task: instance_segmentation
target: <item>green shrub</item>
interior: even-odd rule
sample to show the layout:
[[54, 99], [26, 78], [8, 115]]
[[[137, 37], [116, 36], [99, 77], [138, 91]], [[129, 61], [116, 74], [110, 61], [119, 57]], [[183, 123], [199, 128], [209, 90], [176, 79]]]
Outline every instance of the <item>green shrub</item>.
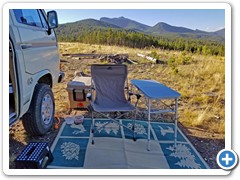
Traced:
[[157, 49], [153, 49], [150, 54], [151, 57], [157, 59], [158, 60], [159, 59], [159, 55], [156, 50]]
[[173, 68], [174, 67], [178, 64], [176, 62], [176, 58], [177, 57], [173, 56], [168, 60], [168, 65]]
[[186, 55], [186, 53], [184, 51], [178, 59], [178, 64], [185, 65], [189, 64], [193, 61], [193, 57], [189, 55]]
[[175, 67], [179, 65], [185, 65], [190, 64], [194, 60], [192, 56], [188, 55], [187, 56], [185, 52], [184, 52], [178, 57], [177, 57], [173, 55], [168, 61], [168, 65], [171, 67]]

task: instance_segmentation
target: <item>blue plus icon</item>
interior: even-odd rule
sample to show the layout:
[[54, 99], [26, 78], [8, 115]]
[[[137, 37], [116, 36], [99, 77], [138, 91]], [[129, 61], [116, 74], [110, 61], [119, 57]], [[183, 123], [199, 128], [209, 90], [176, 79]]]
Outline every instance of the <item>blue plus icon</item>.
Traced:
[[220, 151], [217, 156], [217, 162], [218, 164], [222, 169], [229, 170], [235, 167], [236, 163], [237, 165], [238, 158], [236, 154], [233, 150], [228, 150], [224, 149]]

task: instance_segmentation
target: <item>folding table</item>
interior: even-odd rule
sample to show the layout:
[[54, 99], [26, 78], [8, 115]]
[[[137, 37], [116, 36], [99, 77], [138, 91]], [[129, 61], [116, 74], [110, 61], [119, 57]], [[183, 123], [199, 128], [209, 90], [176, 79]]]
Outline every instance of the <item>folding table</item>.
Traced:
[[[174, 140], [174, 147], [176, 147], [177, 137], [177, 120], [178, 112], [177, 114], [178, 104], [178, 98], [180, 97], [180, 93], [179, 93], [164, 85], [154, 80], [138, 80], [135, 79], [131, 80], [131, 82], [145, 97], [147, 101], [146, 104], [148, 111], [148, 134], [147, 132], [148, 137], [147, 150], [150, 150], [150, 128], [151, 114], [160, 114], [164, 113], [173, 112], [175, 113], [175, 121]], [[168, 99], [174, 99], [175, 101], [175, 108], [161, 109], [155, 110], [151, 110], [151, 100], [165, 100]]]

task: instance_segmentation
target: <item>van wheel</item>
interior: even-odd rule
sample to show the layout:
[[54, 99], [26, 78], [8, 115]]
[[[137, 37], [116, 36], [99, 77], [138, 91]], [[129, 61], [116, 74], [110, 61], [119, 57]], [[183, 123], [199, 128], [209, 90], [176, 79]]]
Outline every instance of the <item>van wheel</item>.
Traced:
[[43, 84], [37, 84], [35, 88], [30, 107], [28, 111], [22, 118], [23, 125], [25, 129], [29, 134], [34, 135], [43, 135], [47, 133], [51, 128], [53, 124], [54, 118], [55, 108], [54, 97], [51, 89], [49, 85]]

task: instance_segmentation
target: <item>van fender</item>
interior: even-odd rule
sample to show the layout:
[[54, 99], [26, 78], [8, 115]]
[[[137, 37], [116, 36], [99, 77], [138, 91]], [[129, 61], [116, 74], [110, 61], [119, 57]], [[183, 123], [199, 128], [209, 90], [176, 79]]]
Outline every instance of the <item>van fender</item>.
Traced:
[[50, 87], [52, 87], [52, 76], [49, 70], [42, 70], [36, 74], [32, 75], [29, 74], [27, 77], [26, 82], [27, 80], [27, 87], [22, 87], [25, 88], [23, 96], [23, 100], [25, 100], [21, 103], [22, 105], [22, 111], [21, 116], [27, 112], [30, 106], [33, 95], [35, 88], [38, 83], [42, 83], [49, 84]]

